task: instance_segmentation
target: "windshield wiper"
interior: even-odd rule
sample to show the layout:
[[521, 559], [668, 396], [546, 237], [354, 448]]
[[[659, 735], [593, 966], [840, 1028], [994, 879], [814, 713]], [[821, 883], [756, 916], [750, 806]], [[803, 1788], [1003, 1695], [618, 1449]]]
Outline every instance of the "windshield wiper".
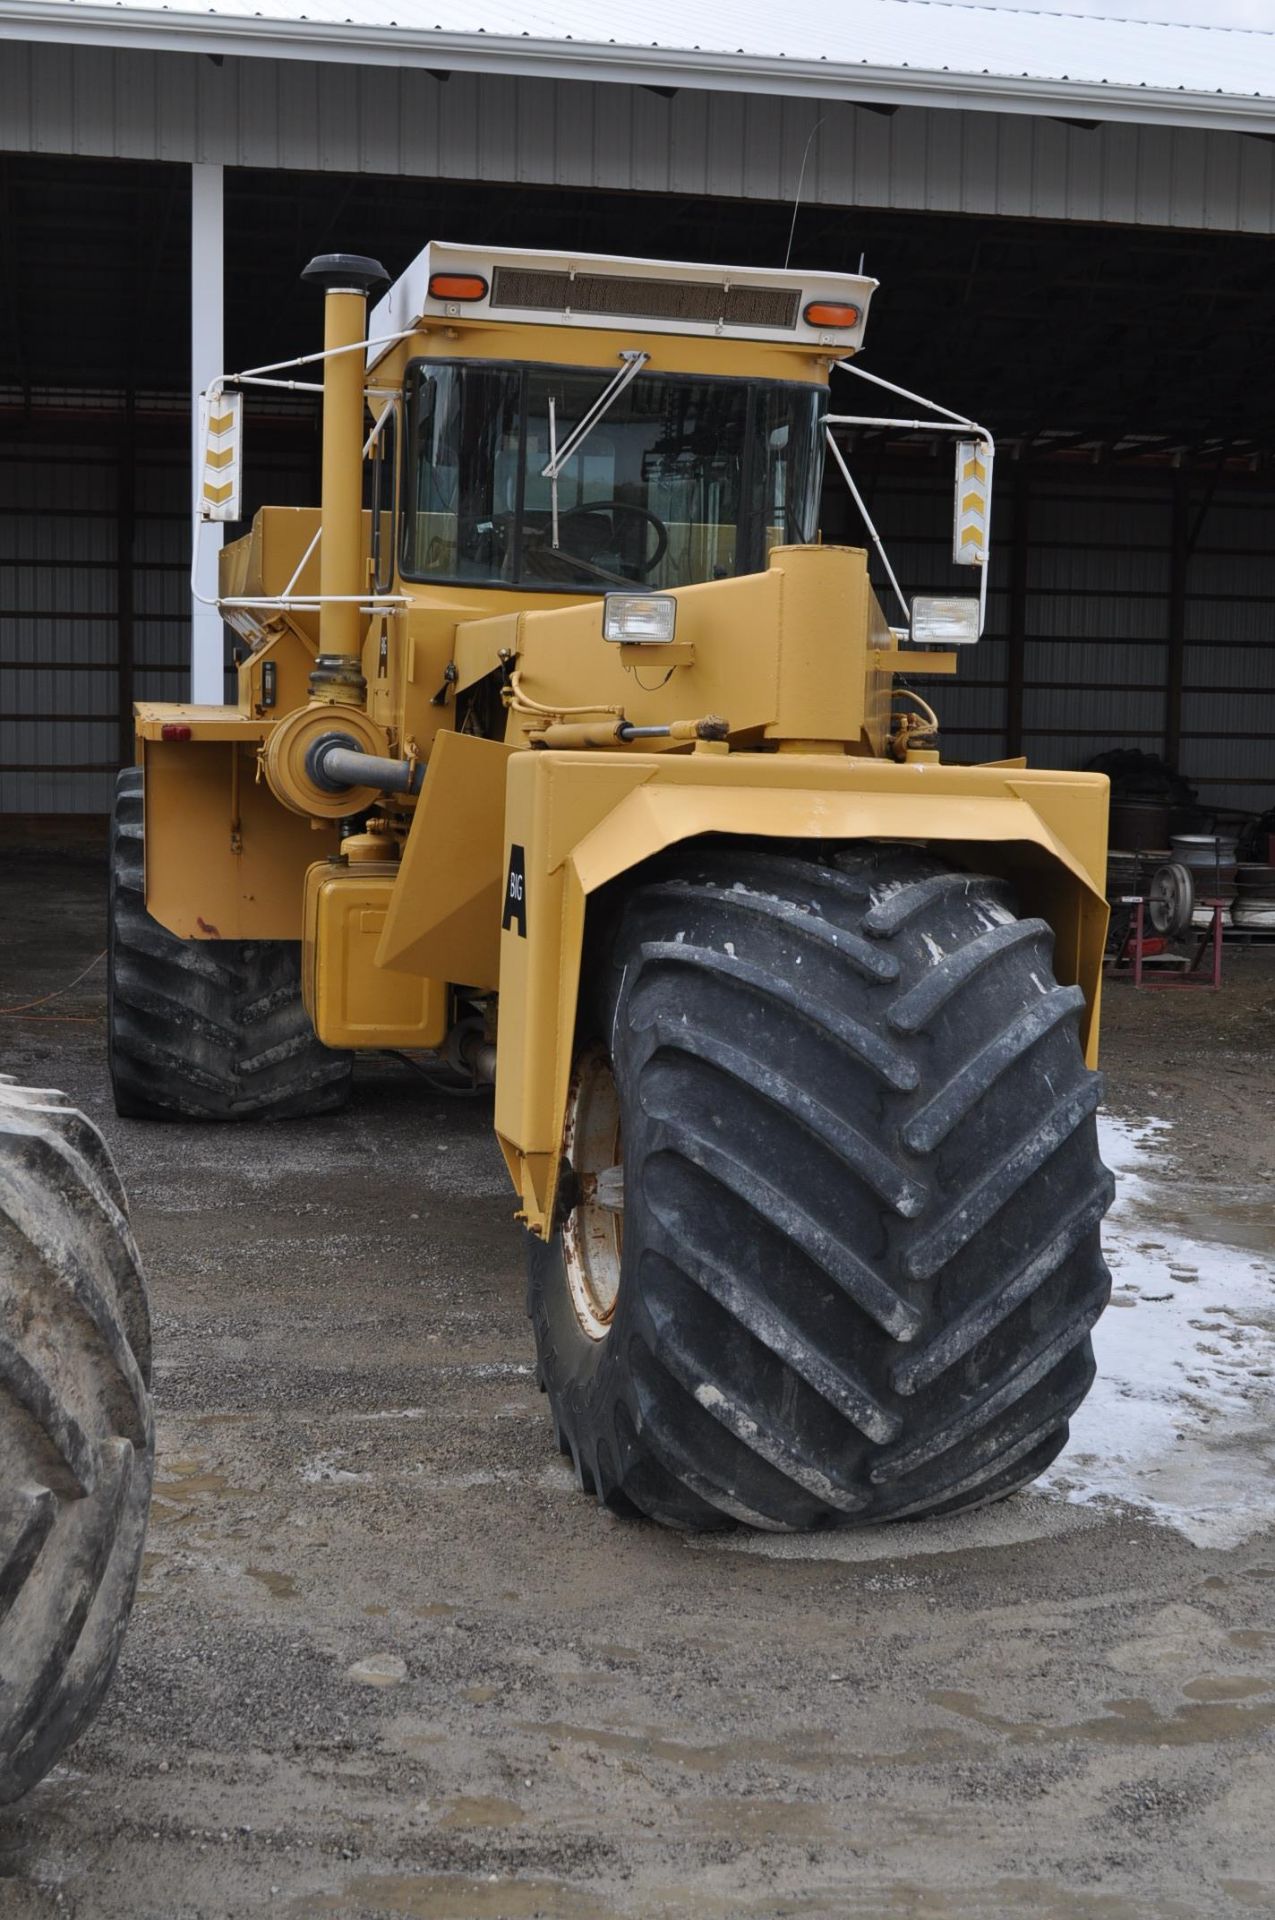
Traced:
[[573, 429], [559, 449], [556, 437], [556, 402], [551, 393], [548, 400], [550, 458], [540, 475], [551, 482], [551, 548], [559, 551], [558, 479], [566, 463], [580, 448], [589, 435], [605, 416], [615, 401], [649, 361], [649, 353], [639, 350], [623, 350], [619, 356], [625, 364]]

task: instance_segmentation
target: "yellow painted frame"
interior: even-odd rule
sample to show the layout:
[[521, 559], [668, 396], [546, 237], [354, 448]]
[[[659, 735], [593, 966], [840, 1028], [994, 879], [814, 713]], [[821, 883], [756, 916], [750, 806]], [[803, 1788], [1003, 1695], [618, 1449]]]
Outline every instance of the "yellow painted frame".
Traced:
[[[257, 752], [266, 728], [229, 709], [138, 706], [139, 759], [144, 769], [144, 841], [146, 905], [150, 915], [177, 937], [192, 940], [299, 940], [301, 933], [304, 877], [311, 862], [337, 851], [340, 831], [336, 822], [313, 823], [281, 807], [268, 788], [257, 780]], [[166, 741], [159, 737], [163, 724], [191, 727], [189, 740]]]

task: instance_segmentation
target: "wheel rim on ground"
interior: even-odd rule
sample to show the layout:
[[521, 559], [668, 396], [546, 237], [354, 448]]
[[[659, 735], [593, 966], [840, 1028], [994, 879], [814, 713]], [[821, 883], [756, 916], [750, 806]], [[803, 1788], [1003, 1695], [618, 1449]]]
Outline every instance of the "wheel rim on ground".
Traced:
[[1167, 863], [1158, 867], [1152, 878], [1148, 900], [1148, 915], [1152, 929], [1160, 936], [1180, 938], [1190, 928], [1195, 901], [1193, 877], [1189, 868], [1177, 863]]
[[563, 1229], [563, 1253], [571, 1303], [582, 1332], [590, 1339], [601, 1342], [610, 1330], [618, 1302], [623, 1238], [623, 1183], [619, 1094], [606, 1050], [596, 1045], [585, 1050], [575, 1065], [570, 1089], [564, 1142], [566, 1159], [574, 1172], [578, 1199]]

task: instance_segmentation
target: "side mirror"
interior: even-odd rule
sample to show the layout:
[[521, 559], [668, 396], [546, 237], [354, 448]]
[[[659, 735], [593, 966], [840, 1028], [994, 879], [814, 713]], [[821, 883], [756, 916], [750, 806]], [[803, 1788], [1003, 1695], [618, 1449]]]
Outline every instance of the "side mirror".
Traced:
[[202, 469], [197, 505], [198, 518], [205, 522], [232, 522], [241, 518], [242, 428], [242, 393], [225, 393], [215, 387], [200, 397], [200, 443], [202, 451]]
[[958, 439], [956, 447], [954, 499], [953, 561], [960, 565], [983, 567], [987, 561], [991, 482], [991, 449], [987, 442], [974, 439]]

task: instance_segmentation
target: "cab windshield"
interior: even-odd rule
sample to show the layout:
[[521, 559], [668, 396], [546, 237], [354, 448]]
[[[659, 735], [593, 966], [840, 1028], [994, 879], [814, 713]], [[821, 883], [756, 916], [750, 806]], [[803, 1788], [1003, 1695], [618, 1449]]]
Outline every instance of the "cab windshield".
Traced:
[[808, 385], [640, 373], [612, 401], [557, 477], [556, 545], [553, 484], [543, 473], [551, 458], [550, 399], [554, 400], [552, 446], [558, 449], [607, 389], [613, 370], [420, 360], [408, 368], [406, 398], [408, 431], [400, 562], [405, 578], [595, 594], [612, 586], [676, 587], [762, 570], [772, 545], [808, 543], [814, 538], [822, 470], [825, 389]]

